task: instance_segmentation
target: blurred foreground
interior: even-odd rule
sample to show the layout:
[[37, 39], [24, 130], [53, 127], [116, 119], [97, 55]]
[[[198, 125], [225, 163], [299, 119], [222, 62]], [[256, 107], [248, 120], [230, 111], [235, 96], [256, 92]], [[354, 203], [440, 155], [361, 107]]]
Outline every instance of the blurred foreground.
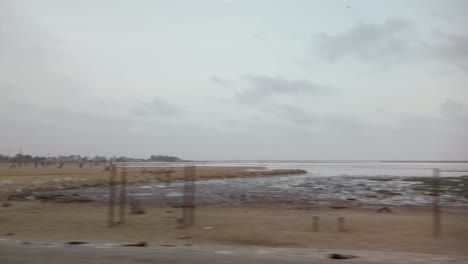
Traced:
[[[73, 246], [55, 245], [18, 245], [0, 241], [0, 263], [20, 264], [37, 263], [49, 263], [53, 264], [64, 263], [88, 263], [93, 264], [126, 263], [150, 263], [173, 264], [218, 263], [225, 264], [242, 263], [246, 264], [295, 263], [336, 263], [343, 260], [329, 259], [330, 255], [335, 254], [337, 250], [313, 249], [271, 248], [249, 248], [210, 246], [206, 247], [172, 247], [160, 246], [141, 248], [131, 248], [113, 247], [109, 245], [89, 245], [77, 247]], [[382, 252], [374, 251], [339, 251], [343, 256], [359, 256], [345, 261], [346, 262], [369, 264], [399, 263], [404, 264], [414, 263], [437, 264], [447, 264], [468, 263], [468, 256], [455, 256], [420, 254]]]

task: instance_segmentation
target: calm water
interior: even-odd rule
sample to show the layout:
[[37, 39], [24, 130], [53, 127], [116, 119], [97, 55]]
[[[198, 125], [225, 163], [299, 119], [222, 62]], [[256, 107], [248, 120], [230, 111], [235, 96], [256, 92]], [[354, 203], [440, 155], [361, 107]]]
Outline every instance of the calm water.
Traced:
[[351, 161], [343, 162], [331, 161], [317, 162], [311, 161], [293, 162], [295, 161], [281, 162], [270, 161], [262, 162], [214, 162], [200, 163], [202, 164], [216, 166], [262, 166], [274, 169], [302, 169], [308, 171], [310, 176], [398, 176], [432, 176], [432, 169], [451, 170], [466, 171], [464, 172], [443, 172], [441, 176], [455, 176], [468, 175], [468, 163], [427, 162], [379, 162], [373, 161], [357, 162]]

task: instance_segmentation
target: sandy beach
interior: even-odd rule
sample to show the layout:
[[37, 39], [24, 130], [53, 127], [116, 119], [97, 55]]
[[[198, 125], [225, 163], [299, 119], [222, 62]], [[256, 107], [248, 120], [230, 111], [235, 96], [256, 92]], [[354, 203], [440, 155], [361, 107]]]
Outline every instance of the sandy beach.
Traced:
[[[0, 191], [4, 201], [0, 211], [1, 240], [22, 244], [64, 244], [71, 241], [82, 241], [88, 243], [118, 245], [143, 241], [154, 246], [222, 246], [248, 248], [256, 247], [279, 248], [303, 248], [349, 250], [366, 250], [384, 252], [395, 252], [468, 256], [468, 238], [468, 209], [464, 207], [442, 207], [442, 232], [440, 237], [433, 237], [432, 207], [423, 206], [392, 206], [390, 212], [376, 212], [380, 206], [352, 201], [338, 201], [339, 206], [301, 201], [253, 200], [247, 204], [237, 203], [206, 204], [197, 206], [195, 226], [187, 229], [178, 229], [177, 221], [183, 213], [179, 205], [147, 202], [142, 204], [145, 214], [127, 214], [125, 223], [111, 227], [107, 227], [107, 204], [100, 201], [57, 203], [42, 201], [27, 201], [28, 195], [43, 191], [60, 190], [106, 185], [110, 174], [101, 167], [90, 167], [80, 168], [71, 166], [62, 168], [24, 168], [10, 169], [1, 166]], [[300, 170], [274, 170], [257, 167], [206, 167], [197, 167], [197, 179], [266, 176], [304, 173]], [[144, 172], [140, 170], [129, 170], [128, 179], [129, 183], [146, 183], [164, 181], [158, 173]], [[177, 180], [183, 178], [183, 168], [162, 168], [173, 172], [171, 180]], [[344, 230], [340, 230], [337, 222], [339, 217], [344, 218]], [[314, 217], [319, 219], [318, 229], [313, 226]]]

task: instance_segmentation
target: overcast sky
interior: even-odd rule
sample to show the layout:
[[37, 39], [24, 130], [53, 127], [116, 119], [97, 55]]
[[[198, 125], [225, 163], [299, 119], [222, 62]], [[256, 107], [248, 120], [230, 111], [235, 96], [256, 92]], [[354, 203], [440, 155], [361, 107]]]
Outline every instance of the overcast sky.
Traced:
[[0, 150], [17, 149], [36, 155], [69, 154], [146, 157], [152, 154], [174, 155], [187, 159], [419, 159], [468, 160], [468, 1], [444, 0], [338, 0], [334, 1], [290, 0], [192, 0], [142, 1], [92, 0], [66, 1], [0, 0]]

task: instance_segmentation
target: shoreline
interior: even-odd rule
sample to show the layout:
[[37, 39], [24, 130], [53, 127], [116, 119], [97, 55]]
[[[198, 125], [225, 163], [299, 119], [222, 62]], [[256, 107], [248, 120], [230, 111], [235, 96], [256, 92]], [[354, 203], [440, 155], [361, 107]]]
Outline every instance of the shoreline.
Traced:
[[[233, 166], [198, 166], [196, 180], [202, 182], [197, 189], [197, 203], [202, 204], [222, 204], [277, 203], [290, 203], [308, 206], [342, 204], [377, 207], [382, 206], [398, 207], [403, 206], [426, 206], [432, 204], [432, 179], [424, 177], [387, 177], [378, 176], [346, 177], [342, 176], [328, 177], [315, 177], [311, 175], [293, 177], [295, 175], [303, 174], [307, 171], [284, 169], [274, 170], [263, 167]], [[66, 203], [95, 201], [102, 202], [107, 199], [110, 171], [103, 171], [101, 167], [91, 167], [81, 168], [69, 166], [61, 169], [53, 168], [40, 169], [26, 168], [0, 171], [0, 198], [11, 200], [35, 200]], [[176, 202], [184, 176], [184, 167], [127, 167], [127, 182], [129, 186], [131, 199], [135, 199], [153, 203]], [[440, 182], [442, 190], [440, 205], [455, 208], [468, 206], [467, 199], [462, 196], [468, 182], [468, 176], [459, 177], [441, 177]]]
[[[35, 192], [42, 192], [105, 186], [109, 186], [110, 171], [103, 171], [101, 167], [75, 168], [70, 168], [66, 167], [61, 169], [53, 168], [28, 168], [6, 169], [0, 170], [0, 199], [11, 200], [23, 200], [28, 196]], [[254, 177], [264, 177], [280, 175], [297, 175], [306, 173], [306, 170], [294, 169], [268, 169], [264, 167], [237, 167], [197, 166], [196, 173], [196, 180], [235, 178]], [[157, 168], [147, 168], [129, 169], [127, 173], [127, 184], [164, 182], [168, 180], [182, 180], [184, 176], [183, 167], [159, 167]], [[170, 178], [166, 178], [165, 171], [171, 171]]]

